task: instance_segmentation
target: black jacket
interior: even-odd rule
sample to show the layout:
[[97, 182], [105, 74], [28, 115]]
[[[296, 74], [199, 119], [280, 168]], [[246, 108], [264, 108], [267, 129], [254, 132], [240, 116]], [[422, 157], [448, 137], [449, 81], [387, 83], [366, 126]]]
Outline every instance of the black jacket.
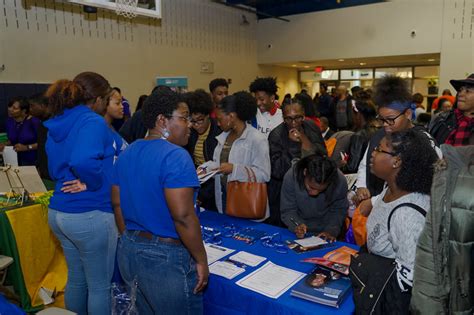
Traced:
[[357, 173], [359, 165], [363, 157], [368, 145], [370, 139], [375, 132], [373, 129], [365, 128], [358, 131], [353, 134], [350, 139], [350, 143], [348, 151], [349, 159], [346, 165], [341, 170], [346, 174]]
[[[335, 98], [332, 103], [330, 107], [330, 113], [328, 118], [329, 122], [330, 128], [337, 131], [338, 130], [337, 125], [337, 104], [339, 99]], [[346, 130], [351, 130], [353, 126], [353, 120], [352, 99], [353, 99], [349, 94], [346, 98], [346, 104], [347, 126], [343, 129]]]
[[144, 138], [146, 134], [147, 130], [143, 124], [142, 117], [142, 111], [140, 110], [135, 112], [131, 118], [127, 120], [119, 130], [119, 134], [130, 144], [136, 140]]
[[[201, 206], [207, 210], [217, 211], [217, 208], [215, 202], [214, 179], [212, 178], [208, 180], [208, 181], [201, 185], [198, 196], [198, 200], [201, 202]], [[213, 159], [214, 150], [218, 143], [216, 137], [222, 132], [215, 121], [216, 120], [211, 119], [211, 124], [208, 136], [205, 140], [203, 144], [204, 158], [206, 162]], [[194, 152], [195, 146], [199, 136], [197, 132], [193, 129], [191, 129], [191, 134], [188, 143], [185, 148], [190, 154], [194, 161]]]
[[288, 136], [289, 131], [285, 123], [279, 124], [269, 135], [269, 143], [271, 166], [271, 178], [268, 187], [268, 191], [270, 211], [270, 224], [281, 225], [280, 218], [280, 192], [284, 176], [291, 167], [293, 162], [307, 155], [319, 152], [328, 154], [320, 130], [313, 121], [305, 120], [302, 125], [305, 134], [309, 139], [313, 145], [313, 149], [309, 152], [302, 152], [301, 148], [301, 144], [290, 140]]

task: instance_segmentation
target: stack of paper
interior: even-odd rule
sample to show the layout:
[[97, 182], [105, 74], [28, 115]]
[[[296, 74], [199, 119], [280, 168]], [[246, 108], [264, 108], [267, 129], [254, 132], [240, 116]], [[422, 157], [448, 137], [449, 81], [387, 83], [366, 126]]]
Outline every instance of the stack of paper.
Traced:
[[277, 299], [301, 279], [306, 275], [303, 273], [280, 266], [276, 265], [271, 262], [268, 262], [260, 268], [235, 283], [238, 285], [271, 298]]

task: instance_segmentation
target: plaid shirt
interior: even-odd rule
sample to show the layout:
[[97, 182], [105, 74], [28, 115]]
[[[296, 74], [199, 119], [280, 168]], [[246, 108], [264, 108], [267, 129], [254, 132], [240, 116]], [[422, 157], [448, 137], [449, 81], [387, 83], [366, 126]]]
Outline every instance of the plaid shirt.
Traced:
[[463, 112], [456, 108], [454, 112], [455, 113], [457, 122], [457, 127], [449, 135], [445, 142], [447, 144], [454, 146], [460, 146], [469, 145], [469, 141], [474, 127], [474, 118], [469, 117], [465, 116]]

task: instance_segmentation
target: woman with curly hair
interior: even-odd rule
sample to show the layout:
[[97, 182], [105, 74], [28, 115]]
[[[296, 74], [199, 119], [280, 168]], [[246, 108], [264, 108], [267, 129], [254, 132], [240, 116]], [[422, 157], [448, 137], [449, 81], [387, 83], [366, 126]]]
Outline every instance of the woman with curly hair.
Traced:
[[[216, 120], [210, 117], [213, 107], [211, 96], [201, 88], [197, 90], [185, 94], [186, 103], [188, 104], [191, 116], [191, 134], [186, 148], [193, 159], [195, 166], [197, 167], [204, 163], [213, 159], [214, 150], [217, 145], [216, 137], [223, 131], [217, 126]], [[216, 211], [214, 192], [214, 179], [212, 178], [201, 185], [198, 196], [198, 204], [207, 210]]]
[[372, 172], [378, 177], [386, 181], [387, 185], [375, 203], [367, 221], [367, 248], [370, 253], [395, 260], [397, 266], [395, 279], [398, 284], [397, 305], [402, 308], [394, 313], [401, 314], [408, 313], [408, 309], [411, 293], [416, 246], [421, 232], [424, 226], [426, 212], [430, 211], [430, 191], [434, 173], [433, 165], [438, 158], [431, 146], [429, 138], [423, 133], [411, 129], [406, 131], [398, 132], [386, 135], [372, 153], [370, 166]]
[[[257, 103], [250, 93], [242, 91], [233, 94], [224, 98], [218, 106], [216, 110], [217, 121], [218, 125], [223, 131], [217, 138], [218, 143], [214, 151], [213, 161], [206, 162], [204, 165], [209, 169], [219, 169], [220, 173], [215, 179], [215, 196], [217, 209], [221, 213], [225, 213], [226, 205], [226, 190], [227, 182], [232, 181], [249, 182], [246, 168], [250, 169], [254, 172], [257, 182], [268, 182], [270, 179], [270, 165], [269, 146], [266, 137], [248, 123], [246, 122], [251, 120], [255, 117], [257, 110]], [[264, 219], [268, 218], [269, 214], [268, 203], [266, 213]]]

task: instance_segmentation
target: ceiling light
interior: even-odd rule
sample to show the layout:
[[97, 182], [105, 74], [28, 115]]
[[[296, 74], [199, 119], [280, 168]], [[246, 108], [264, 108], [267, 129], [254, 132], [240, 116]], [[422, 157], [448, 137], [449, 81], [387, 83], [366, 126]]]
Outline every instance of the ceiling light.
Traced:
[[307, 65], [305, 66], [303, 67], [305, 68], [309, 68], [309, 66]]
[[343, 59], [338, 59], [339, 63], [340, 62], [346, 61]]
[[359, 65], [362, 66], [366, 65], [366, 63], [364, 62], [360, 62]]
[[435, 59], [428, 59], [429, 62], [431, 62], [435, 61]]
[[293, 63], [292, 67], [296, 67], [298, 65], [294, 64]]

